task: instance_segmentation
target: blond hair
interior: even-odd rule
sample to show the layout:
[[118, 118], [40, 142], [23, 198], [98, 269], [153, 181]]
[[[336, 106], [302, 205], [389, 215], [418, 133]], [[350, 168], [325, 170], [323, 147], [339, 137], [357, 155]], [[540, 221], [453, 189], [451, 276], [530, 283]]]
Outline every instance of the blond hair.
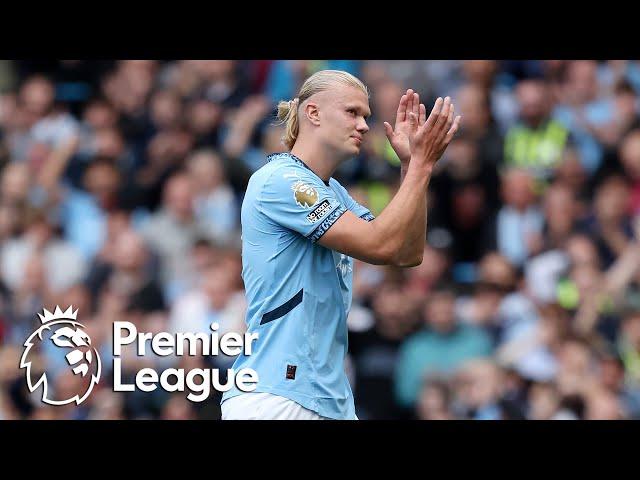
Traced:
[[282, 140], [286, 147], [291, 151], [299, 133], [299, 129], [298, 106], [313, 95], [320, 92], [328, 90], [337, 84], [341, 84], [358, 88], [362, 90], [368, 97], [369, 93], [367, 88], [363, 82], [348, 72], [336, 70], [323, 70], [317, 72], [309, 77], [302, 86], [296, 98], [288, 101], [280, 101], [278, 107], [277, 118], [286, 125], [285, 134]]

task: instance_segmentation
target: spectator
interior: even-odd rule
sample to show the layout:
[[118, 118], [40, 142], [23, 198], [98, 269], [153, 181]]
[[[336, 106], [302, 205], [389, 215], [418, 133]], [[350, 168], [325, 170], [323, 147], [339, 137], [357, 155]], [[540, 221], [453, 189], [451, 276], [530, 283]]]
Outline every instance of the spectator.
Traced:
[[640, 387], [640, 313], [636, 312], [630, 312], [624, 319], [618, 341], [618, 347], [625, 369], [625, 373], [630, 383], [636, 387]]
[[416, 330], [419, 319], [419, 302], [412, 298], [398, 287], [388, 283], [382, 285], [381, 293], [373, 299], [373, 308], [374, 320], [370, 328], [354, 328], [353, 323], [349, 333], [350, 352], [356, 372], [354, 386], [358, 399], [356, 405], [358, 419], [384, 419], [405, 418], [407, 413], [396, 406], [393, 393], [394, 366], [397, 362], [399, 348], [405, 338]]
[[538, 181], [545, 182], [550, 178], [555, 167], [561, 162], [564, 150], [569, 140], [569, 132], [560, 122], [551, 118], [552, 105], [548, 86], [542, 79], [528, 79], [519, 82], [516, 88], [516, 92], [520, 110], [520, 121], [509, 129], [505, 137], [504, 156], [506, 165], [527, 169]]
[[435, 380], [426, 381], [423, 387], [418, 401], [417, 412], [417, 417], [422, 420], [450, 420], [455, 418], [450, 409], [452, 394], [450, 387], [445, 381], [434, 379]]
[[580, 159], [585, 169], [592, 173], [598, 169], [603, 161], [604, 149], [597, 137], [595, 130], [611, 121], [614, 114], [613, 107], [606, 99], [598, 97], [599, 91], [596, 62], [588, 60], [572, 61], [567, 66], [560, 96], [562, 101], [555, 109], [553, 116], [568, 129], [576, 145]]
[[83, 177], [84, 189], [77, 189], [70, 187], [65, 193], [60, 205], [60, 217], [65, 236], [87, 259], [93, 258], [102, 247], [105, 242], [108, 212], [118, 206], [118, 195], [122, 182], [120, 173], [112, 161], [105, 159], [99, 159], [92, 162], [87, 168]]
[[234, 193], [226, 181], [225, 174], [221, 158], [212, 150], [201, 150], [196, 152], [187, 159], [187, 167], [194, 189], [194, 207], [196, 216], [208, 229], [208, 236], [220, 243], [229, 243], [238, 236], [238, 222], [239, 214]]
[[512, 169], [503, 174], [502, 181], [502, 194], [504, 201], [504, 205], [497, 214], [497, 244], [499, 251], [515, 265], [520, 266], [532, 255], [540, 252], [542, 248], [542, 232], [544, 217], [536, 203], [536, 196], [533, 176], [523, 170]]
[[622, 176], [611, 176], [602, 181], [595, 193], [593, 213], [582, 222], [581, 229], [595, 241], [603, 268], [609, 267], [617, 256], [621, 254], [633, 236], [631, 221], [628, 214], [629, 196], [630, 194], [628, 184]]
[[433, 233], [433, 227], [443, 228], [451, 239], [450, 252], [452, 257], [454, 278], [458, 281], [473, 281], [473, 277], [461, 272], [461, 266], [455, 264], [466, 264], [477, 262], [484, 253], [495, 248], [495, 215], [499, 206], [498, 189], [499, 181], [495, 165], [481, 163], [476, 142], [469, 136], [462, 134], [451, 142], [442, 163], [435, 168], [442, 168], [432, 178], [431, 199], [428, 205], [430, 211], [429, 220]]
[[478, 154], [481, 164], [498, 166], [503, 164], [503, 140], [498, 128], [492, 117], [490, 99], [482, 88], [476, 84], [468, 84], [462, 86], [455, 94], [454, 99], [465, 119], [463, 130], [478, 143]]
[[629, 205], [631, 214], [635, 216], [640, 215], [640, 129], [634, 129], [622, 141], [620, 148], [620, 156], [624, 171], [630, 182], [631, 188]]
[[196, 217], [194, 202], [194, 190], [192, 178], [187, 173], [179, 172], [170, 177], [167, 181], [163, 190], [163, 201], [162, 208], [151, 216], [147, 223], [142, 228], [142, 233], [146, 241], [152, 249], [162, 260], [161, 278], [163, 283], [176, 278], [181, 278], [187, 274], [185, 265], [183, 261], [196, 239], [207, 236], [207, 227]]
[[427, 328], [411, 336], [401, 345], [395, 373], [395, 389], [397, 398], [400, 404], [405, 407], [414, 406], [417, 400], [424, 375], [436, 373], [451, 374], [467, 360], [491, 355], [491, 343], [489, 337], [481, 330], [476, 327], [460, 323], [455, 317], [454, 308], [455, 295], [451, 289], [442, 289], [431, 294], [424, 308], [424, 323]]

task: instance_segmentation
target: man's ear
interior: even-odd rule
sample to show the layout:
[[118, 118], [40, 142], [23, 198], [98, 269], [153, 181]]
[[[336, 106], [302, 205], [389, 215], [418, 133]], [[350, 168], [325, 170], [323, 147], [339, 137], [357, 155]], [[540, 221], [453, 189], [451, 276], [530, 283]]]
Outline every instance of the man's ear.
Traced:
[[318, 105], [310, 101], [304, 108], [304, 113], [307, 118], [313, 125], [318, 126], [320, 122], [319, 118], [319, 114]]

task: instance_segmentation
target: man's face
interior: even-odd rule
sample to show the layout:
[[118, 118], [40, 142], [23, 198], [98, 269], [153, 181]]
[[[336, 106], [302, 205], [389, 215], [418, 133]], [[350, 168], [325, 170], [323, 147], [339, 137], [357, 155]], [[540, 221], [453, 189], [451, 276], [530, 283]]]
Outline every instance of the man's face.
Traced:
[[636, 131], [624, 140], [620, 148], [620, 154], [621, 160], [626, 172], [635, 180], [640, 179], [640, 134]]
[[28, 169], [26, 165], [22, 163], [12, 163], [5, 167], [0, 183], [0, 192], [1, 196], [10, 202], [19, 202], [24, 200], [28, 194], [30, 183], [30, 177]]
[[400, 86], [393, 81], [386, 81], [377, 87], [373, 96], [374, 105], [378, 117], [389, 121], [394, 118], [395, 118], [399, 100], [404, 92]]
[[116, 168], [105, 164], [99, 164], [97, 165], [92, 165], [87, 171], [85, 175], [85, 186], [89, 192], [100, 200], [105, 201], [117, 191], [120, 183], [120, 177]]
[[538, 82], [532, 81], [523, 81], [517, 88], [517, 96], [520, 107], [520, 113], [523, 120], [527, 123], [533, 126], [537, 126], [548, 114], [548, 92], [544, 85]]
[[222, 266], [213, 266], [204, 273], [203, 284], [203, 291], [209, 299], [211, 307], [215, 310], [219, 310], [224, 308], [234, 290], [234, 285], [235, 281], [234, 272], [226, 269]]
[[611, 220], [618, 220], [624, 217], [628, 200], [629, 192], [626, 186], [622, 181], [615, 180], [603, 185], [602, 185], [596, 194], [595, 203], [595, 212], [600, 221]]
[[187, 165], [189, 174], [193, 182], [193, 186], [197, 192], [206, 191], [217, 186], [224, 181], [224, 173], [220, 158], [214, 153], [203, 152], [195, 155], [191, 158]]
[[425, 308], [426, 319], [430, 327], [436, 331], [442, 333], [448, 333], [455, 325], [455, 315], [454, 310], [455, 302], [455, 298], [453, 294], [449, 292], [439, 292], [437, 293], [433, 293]]
[[125, 231], [118, 236], [115, 240], [115, 250], [114, 263], [117, 268], [126, 271], [135, 271], [141, 268], [144, 264], [147, 258], [146, 248], [144, 242], [140, 236], [133, 232], [129, 231]]
[[550, 225], [555, 231], [560, 230], [564, 232], [569, 232], [575, 219], [576, 211], [575, 202], [571, 191], [566, 186], [558, 185], [550, 188], [545, 196], [544, 201], [545, 214]]
[[183, 219], [190, 218], [193, 211], [193, 186], [189, 177], [183, 176], [179, 176], [170, 179], [165, 188], [165, 194], [164, 201], [165, 207], [170, 211], [179, 219]]
[[499, 286], [505, 289], [509, 289], [513, 287], [516, 281], [515, 274], [513, 268], [507, 259], [497, 254], [489, 254], [483, 258], [480, 265], [480, 281]]
[[179, 97], [167, 91], [160, 91], [153, 96], [151, 102], [151, 115], [153, 123], [161, 128], [168, 128], [179, 124], [182, 108]]
[[83, 117], [85, 123], [86, 123], [96, 130], [112, 128], [116, 125], [118, 118], [117, 112], [107, 103], [103, 102], [96, 102], [91, 104], [90, 104], [84, 112]]
[[575, 94], [580, 102], [587, 102], [594, 98], [597, 94], [598, 87], [597, 72], [597, 62], [588, 60], [579, 60], [570, 63], [567, 75], [569, 84], [568, 86]]
[[635, 313], [626, 318], [623, 324], [623, 333], [626, 338], [631, 345], [638, 351], [640, 351], [640, 313]]
[[22, 88], [20, 94], [21, 99], [26, 110], [32, 115], [36, 117], [40, 117], [46, 114], [51, 107], [53, 103], [55, 95], [55, 91], [53, 85], [47, 80], [40, 78], [34, 78], [25, 84]]
[[[349, 158], [359, 154], [365, 135], [369, 129], [366, 120], [371, 115], [368, 99], [365, 93], [356, 87], [338, 85], [328, 90], [317, 94], [310, 98], [308, 102], [317, 105], [317, 111], [312, 121], [316, 123], [317, 133], [321, 138], [323, 143], [330, 148], [339, 156]], [[314, 113], [313, 109], [309, 109], [312, 117]], [[305, 108], [303, 115], [309, 111]]]
[[577, 265], [598, 265], [598, 254], [595, 245], [590, 239], [583, 236], [578, 235], [571, 238], [568, 242], [566, 248], [567, 254], [568, 254], [572, 264]]
[[502, 182], [503, 199], [506, 204], [520, 211], [524, 210], [535, 202], [535, 194], [533, 190], [533, 178], [527, 172], [521, 171], [513, 171], [508, 173], [503, 177]]
[[469, 129], [476, 131], [485, 128], [489, 121], [490, 115], [485, 98], [485, 94], [482, 88], [474, 84], [467, 84], [460, 89], [456, 94], [455, 104], [457, 109], [459, 104], [460, 111], [464, 117], [464, 121], [465, 129]]

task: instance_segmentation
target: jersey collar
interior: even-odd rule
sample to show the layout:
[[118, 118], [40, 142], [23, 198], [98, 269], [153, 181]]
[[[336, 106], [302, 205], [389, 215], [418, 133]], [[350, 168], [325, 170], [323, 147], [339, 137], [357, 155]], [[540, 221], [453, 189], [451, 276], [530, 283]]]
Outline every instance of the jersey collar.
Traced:
[[328, 186], [330, 185], [329, 181], [325, 181], [321, 178], [303, 161], [295, 155], [289, 152], [278, 152], [280, 153], [275, 153], [267, 155], [267, 162], [277, 158], [285, 156], [291, 158], [297, 163], [306, 168], [314, 175], [319, 178], [324, 184]]

